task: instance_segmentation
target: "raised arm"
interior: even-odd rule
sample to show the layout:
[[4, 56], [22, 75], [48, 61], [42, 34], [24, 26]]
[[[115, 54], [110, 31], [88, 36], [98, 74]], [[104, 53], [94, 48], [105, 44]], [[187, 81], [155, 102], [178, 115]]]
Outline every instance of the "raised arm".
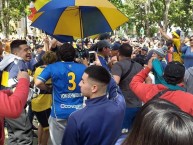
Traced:
[[168, 36], [163, 30], [161, 27], [160, 29], [159, 29], [161, 34], [165, 39], [173, 41], [173, 39]]
[[24, 108], [24, 107], [26, 103], [29, 91], [29, 86], [30, 82], [29, 81], [29, 77], [27, 73], [28, 72], [19, 72], [18, 76], [18, 80], [19, 80], [15, 90], [13, 94], [12, 95], [11, 91], [1, 91], [0, 94], [0, 100], [1, 104], [0, 111], [0, 115], [4, 117], [13, 118], [17, 118], [21, 113]]

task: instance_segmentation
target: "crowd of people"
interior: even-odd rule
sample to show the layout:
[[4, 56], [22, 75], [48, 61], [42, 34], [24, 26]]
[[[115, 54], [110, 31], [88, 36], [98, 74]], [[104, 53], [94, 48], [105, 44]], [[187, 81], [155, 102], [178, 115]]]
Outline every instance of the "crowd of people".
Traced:
[[[71, 42], [62, 43], [46, 35], [41, 39], [37, 37], [28, 37], [24, 40], [19, 39], [11, 40], [5, 39], [0, 41], [0, 54], [1, 92], [0, 90], [2, 108], [0, 110], [0, 136], [1, 134], [0, 144], [4, 144], [4, 123], [8, 133], [8, 145], [33, 145], [33, 120], [34, 114], [39, 123], [38, 128], [38, 145], [47, 145], [49, 137], [53, 145], [128, 145], [185, 145], [191, 145], [193, 142], [192, 138], [193, 134], [193, 90], [192, 86], [193, 74], [193, 36], [184, 39], [180, 38], [181, 30], [172, 31], [172, 37], [168, 36], [160, 27], [160, 33], [163, 39], [142, 37], [138, 38], [121, 38], [107, 33], [99, 35], [96, 39], [87, 38]], [[94, 52], [94, 56], [90, 54]]]

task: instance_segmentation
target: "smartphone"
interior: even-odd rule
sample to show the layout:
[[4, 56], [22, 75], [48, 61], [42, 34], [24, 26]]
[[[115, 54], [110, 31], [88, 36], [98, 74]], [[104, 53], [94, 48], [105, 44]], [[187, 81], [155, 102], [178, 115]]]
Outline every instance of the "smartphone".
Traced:
[[94, 51], [89, 51], [89, 65], [93, 65], [95, 60], [97, 59], [95, 57], [96, 53], [95, 51]]

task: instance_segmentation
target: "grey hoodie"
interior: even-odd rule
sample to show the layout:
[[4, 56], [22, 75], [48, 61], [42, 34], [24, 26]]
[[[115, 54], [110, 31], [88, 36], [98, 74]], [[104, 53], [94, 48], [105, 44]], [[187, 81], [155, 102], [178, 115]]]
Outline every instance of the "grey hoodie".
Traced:
[[192, 94], [193, 94], [193, 67], [188, 68], [185, 72], [184, 81], [186, 89], [186, 91]]
[[16, 59], [21, 60], [21, 58], [13, 54], [7, 54], [5, 55], [4, 55], [3, 59], [0, 63], [0, 71], [2, 71], [11, 63]]

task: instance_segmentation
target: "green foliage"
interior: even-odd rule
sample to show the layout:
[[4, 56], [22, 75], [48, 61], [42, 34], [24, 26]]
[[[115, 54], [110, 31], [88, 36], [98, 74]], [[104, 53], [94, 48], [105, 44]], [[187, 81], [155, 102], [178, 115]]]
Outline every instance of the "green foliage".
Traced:
[[193, 14], [192, 15], [193, 8], [192, 10], [193, 3], [192, 3], [193, 1], [189, 0], [177, 0], [179, 1], [174, 1], [171, 5], [170, 11], [169, 14], [170, 25], [174, 24], [175, 26], [179, 26], [182, 30], [186, 32], [189, 29], [187, 28], [192, 28], [193, 26], [193, 20], [192, 22]]
[[[165, 4], [166, 0], [125, 0], [125, 1], [124, 5], [121, 0], [109, 0], [116, 6], [125, 14], [130, 18], [132, 17], [133, 19], [129, 21], [128, 26], [129, 29], [132, 29], [133, 22], [136, 26], [137, 32], [139, 35], [139, 31], [142, 26], [144, 27], [145, 25], [146, 20], [148, 20], [149, 25], [148, 29], [150, 29], [150, 35], [151, 35], [157, 31], [156, 25], [157, 27], [158, 22], [163, 21], [163, 20], [165, 13]], [[184, 31], [185, 31], [186, 33], [189, 28], [193, 28], [193, 0], [171, 0], [168, 17], [168, 27], [170, 27], [173, 25], [179, 27]], [[145, 10], [144, 6], [149, 2], [150, 4], [150, 10], [149, 12], [145, 14]]]
[[[9, 24], [10, 20], [14, 20], [12, 21], [16, 22], [22, 18], [23, 17], [27, 15], [27, 14], [26, 6], [29, 5], [30, 1], [30, 0], [2, 0], [2, 11], [0, 11], [1, 18], [0, 19], [0, 26], [1, 30], [3, 30], [6, 36], [7, 36], [10, 31], [9, 28]], [[4, 31], [3, 29], [4, 26]]]

